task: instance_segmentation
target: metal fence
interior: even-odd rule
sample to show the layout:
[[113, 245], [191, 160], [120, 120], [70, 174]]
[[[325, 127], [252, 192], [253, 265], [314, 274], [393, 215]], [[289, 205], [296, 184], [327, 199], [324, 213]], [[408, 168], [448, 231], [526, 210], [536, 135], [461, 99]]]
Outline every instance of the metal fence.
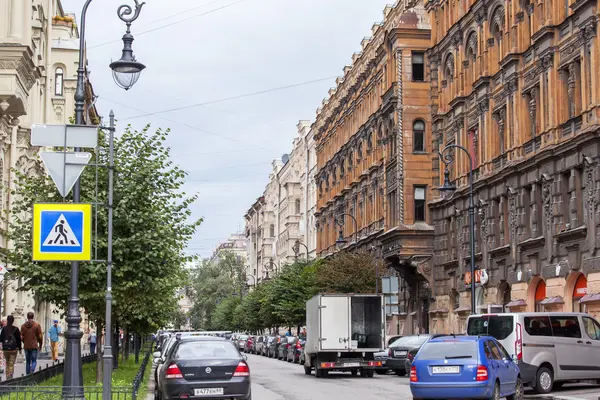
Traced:
[[[5, 381], [0, 383], [0, 400], [60, 400], [71, 399], [102, 400], [103, 396], [103, 386], [76, 387], [50, 386], [41, 386], [38, 384], [64, 372], [64, 363], [60, 363], [26, 376]], [[144, 382], [145, 374], [153, 348], [147, 350], [136, 375], [132, 383], [127, 386], [112, 386], [112, 400], [136, 400], [141, 387]], [[90, 355], [81, 358], [84, 363], [96, 362], [96, 355]], [[73, 397], [73, 393], [78, 394]]]

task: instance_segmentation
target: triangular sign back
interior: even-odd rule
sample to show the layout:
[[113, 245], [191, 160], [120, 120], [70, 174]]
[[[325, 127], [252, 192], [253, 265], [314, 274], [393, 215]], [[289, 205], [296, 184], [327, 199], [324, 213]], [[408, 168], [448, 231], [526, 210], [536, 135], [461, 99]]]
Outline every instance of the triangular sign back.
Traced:
[[91, 159], [91, 153], [83, 152], [40, 152], [40, 155], [61, 196], [64, 197], [69, 193], [85, 167]]

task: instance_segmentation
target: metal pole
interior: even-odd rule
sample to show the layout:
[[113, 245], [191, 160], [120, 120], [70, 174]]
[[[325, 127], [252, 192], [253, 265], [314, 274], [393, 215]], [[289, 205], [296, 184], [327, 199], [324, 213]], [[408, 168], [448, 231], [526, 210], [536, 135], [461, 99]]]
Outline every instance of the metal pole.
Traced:
[[[81, 316], [79, 309], [78, 284], [79, 262], [73, 261], [71, 267], [70, 296], [68, 300], [67, 313], [66, 319], [67, 325], [67, 329], [64, 335], [66, 340], [66, 352], [63, 381], [63, 394], [69, 398], [83, 398], [83, 382], [81, 356], [81, 340], [84, 333], [80, 330]], [[80, 125], [84, 124], [83, 114], [84, 110], [85, 92], [84, 73], [85, 75], [85, 31], [86, 15], [88, 7], [92, 0], [87, 0], [82, 9], [80, 24], [79, 59], [79, 63], [77, 73], [77, 84], [74, 98], [75, 102], [75, 114], [76, 124]], [[73, 203], [80, 203], [80, 180], [78, 179], [74, 185], [73, 194]], [[80, 151], [79, 147], [74, 149], [76, 152]]]
[[112, 255], [113, 233], [113, 191], [114, 169], [114, 140], [115, 124], [114, 113], [111, 109], [109, 116], [110, 116], [109, 135], [109, 150], [108, 173], [108, 217], [107, 272], [107, 285], [105, 299], [106, 299], [105, 322], [105, 344], [103, 356], [103, 399], [111, 399], [111, 393], [113, 361], [111, 338], [112, 326], [111, 316], [112, 312]]
[[475, 276], [475, 229], [474, 220], [475, 208], [473, 198], [473, 165], [472, 160], [470, 156], [471, 155], [467, 153], [469, 155], [470, 167], [470, 171], [469, 178], [470, 182], [469, 197], [469, 218], [470, 240], [470, 261], [471, 283], [471, 311], [473, 315], [477, 313], [476, 307], [475, 290], [476, 283]]

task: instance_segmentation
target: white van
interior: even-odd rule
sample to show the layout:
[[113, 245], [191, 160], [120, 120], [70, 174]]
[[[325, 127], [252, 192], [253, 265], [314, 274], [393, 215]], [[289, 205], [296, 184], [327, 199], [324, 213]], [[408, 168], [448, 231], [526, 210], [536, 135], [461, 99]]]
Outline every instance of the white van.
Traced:
[[531, 386], [540, 394], [546, 394], [563, 383], [584, 380], [600, 380], [600, 325], [592, 316], [582, 313], [557, 313], [531, 312], [533, 313], [510, 313], [475, 315], [469, 316], [467, 323], [467, 335], [488, 334], [496, 338], [518, 362], [523, 382]]

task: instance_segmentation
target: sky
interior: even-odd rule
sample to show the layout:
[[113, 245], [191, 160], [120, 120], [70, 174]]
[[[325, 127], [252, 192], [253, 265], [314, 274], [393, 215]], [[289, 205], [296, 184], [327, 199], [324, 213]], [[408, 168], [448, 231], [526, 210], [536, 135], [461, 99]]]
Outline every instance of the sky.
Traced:
[[[107, 119], [111, 108], [122, 128], [126, 123], [140, 129], [146, 124], [171, 129], [169, 141], [174, 161], [188, 172], [184, 189], [186, 193], [199, 195], [192, 208], [194, 218], [203, 217], [204, 221], [188, 245], [188, 253], [208, 258], [217, 246], [232, 234], [244, 230], [244, 215], [257, 198], [263, 194], [273, 160], [290, 151], [299, 120], [314, 121], [317, 108], [355, 52], [359, 51], [362, 38], [370, 35], [373, 23], [382, 21], [384, 7], [393, 0], [147, 0], [138, 19], [132, 25], [134, 55], [147, 67], [134, 87], [127, 92], [115, 86], [108, 64], [120, 58], [125, 24], [117, 17], [117, 8], [123, 4], [134, 5], [134, 0], [94, 0], [89, 6], [86, 23], [86, 37], [91, 82], [98, 97], [97, 106], [99, 113]], [[62, 0], [64, 11], [76, 13], [78, 24], [84, 0]]]

